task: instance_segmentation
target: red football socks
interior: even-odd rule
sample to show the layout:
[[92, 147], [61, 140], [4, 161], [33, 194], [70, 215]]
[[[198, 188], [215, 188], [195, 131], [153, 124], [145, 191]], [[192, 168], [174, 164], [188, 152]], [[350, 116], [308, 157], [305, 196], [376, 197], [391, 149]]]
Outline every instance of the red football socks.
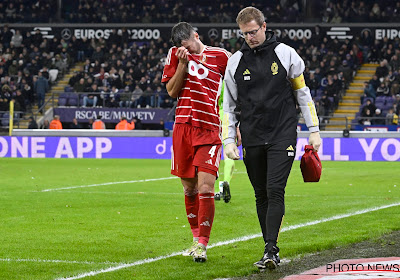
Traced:
[[199, 243], [203, 244], [203, 245], [207, 246], [209, 239], [213, 221], [215, 212], [214, 193], [203, 193], [199, 195], [198, 221], [199, 227]]
[[198, 216], [199, 208], [199, 194], [194, 194], [196, 195], [189, 196], [185, 195], [185, 203], [187, 216], [192, 232], [194, 238], [200, 237], [199, 236]]

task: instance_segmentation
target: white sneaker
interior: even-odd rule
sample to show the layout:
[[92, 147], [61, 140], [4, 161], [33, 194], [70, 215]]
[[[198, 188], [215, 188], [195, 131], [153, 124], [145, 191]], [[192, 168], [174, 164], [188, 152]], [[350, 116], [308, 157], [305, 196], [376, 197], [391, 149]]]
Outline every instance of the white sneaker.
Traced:
[[198, 241], [193, 241], [192, 246], [188, 249], [182, 253], [182, 256], [193, 256], [194, 252], [196, 249], [198, 245]]
[[207, 259], [206, 248], [207, 247], [200, 243], [199, 243], [196, 248], [193, 254], [193, 260], [196, 262], [205, 262]]

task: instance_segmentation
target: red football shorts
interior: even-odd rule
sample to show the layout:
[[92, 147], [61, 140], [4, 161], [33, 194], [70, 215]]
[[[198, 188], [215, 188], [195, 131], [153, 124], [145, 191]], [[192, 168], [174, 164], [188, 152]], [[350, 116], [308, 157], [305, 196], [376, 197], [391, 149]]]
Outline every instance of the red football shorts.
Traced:
[[175, 124], [173, 131], [173, 148], [171, 162], [171, 174], [183, 178], [194, 178], [199, 171], [208, 173], [218, 177], [218, 172], [221, 156], [222, 146], [218, 131], [209, 130], [198, 127], [194, 127], [189, 124]]

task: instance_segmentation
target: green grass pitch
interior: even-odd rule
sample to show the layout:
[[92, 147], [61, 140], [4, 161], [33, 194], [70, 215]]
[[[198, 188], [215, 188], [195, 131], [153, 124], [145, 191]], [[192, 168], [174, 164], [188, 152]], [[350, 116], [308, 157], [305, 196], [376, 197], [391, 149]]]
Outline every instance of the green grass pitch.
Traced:
[[[263, 244], [261, 236], [244, 241], [230, 242], [209, 249], [207, 263], [194, 263], [192, 259], [175, 254], [191, 244], [191, 235], [184, 208], [184, 198], [180, 181], [169, 174], [170, 160], [56, 159], [13, 159], [1, 158], [0, 166], [0, 279], [79, 279], [91, 271], [95, 275], [84, 279], [209, 279], [247, 275], [258, 270], [251, 264], [262, 256]], [[303, 183], [299, 167], [299, 161], [295, 161], [286, 190], [286, 213], [279, 240], [282, 258], [289, 260], [299, 256], [376, 237], [400, 228], [400, 175], [398, 162], [323, 162], [323, 174], [320, 183]], [[210, 244], [232, 240], [260, 233], [255, 208], [254, 195], [242, 161], [236, 164], [236, 172], [231, 183], [232, 201], [227, 204], [222, 201], [216, 201], [216, 213]], [[373, 211], [374, 207], [386, 206], [390, 207]]]

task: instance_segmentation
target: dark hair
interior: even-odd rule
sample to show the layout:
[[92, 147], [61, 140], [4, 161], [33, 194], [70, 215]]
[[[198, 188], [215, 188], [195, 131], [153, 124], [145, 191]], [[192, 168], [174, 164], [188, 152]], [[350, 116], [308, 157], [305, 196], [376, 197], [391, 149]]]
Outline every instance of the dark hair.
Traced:
[[189, 23], [185, 22], [179, 22], [172, 28], [171, 35], [171, 40], [174, 45], [178, 47], [180, 47], [183, 40], [187, 40], [191, 38], [195, 31], [194, 29]]

